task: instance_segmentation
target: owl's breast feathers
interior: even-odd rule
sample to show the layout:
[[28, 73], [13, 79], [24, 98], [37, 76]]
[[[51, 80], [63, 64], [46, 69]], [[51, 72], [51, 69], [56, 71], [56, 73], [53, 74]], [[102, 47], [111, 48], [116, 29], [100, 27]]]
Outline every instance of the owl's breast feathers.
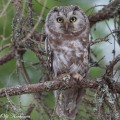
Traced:
[[51, 48], [53, 52], [53, 68], [55, 75], [56, 76], [61, 73], [75, 73], [77, 72], [83, 75], [87, 68], [88, 64], [88, 50], [87, 46], [84, 45], [84, 41], [82, 44], [82, 41], [80, 39], [70, 40], [65, 40], [61, 41], [55, 40], [50, 39], [49, 42]]

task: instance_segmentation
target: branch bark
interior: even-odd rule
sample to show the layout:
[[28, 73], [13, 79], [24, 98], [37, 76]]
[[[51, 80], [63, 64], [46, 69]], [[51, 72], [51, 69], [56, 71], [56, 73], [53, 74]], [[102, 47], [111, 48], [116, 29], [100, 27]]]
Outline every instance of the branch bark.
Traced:
[[15, 50], [14, 49], [7, 54], [1, 58], [0, 59], [0, 65], [1, 65], [8, 62], [9, 61], [14, 58], [15, 54]]
[[[93, 80], [86, 80], [84, 79], [80, 81], [72, 80], [65, 80], [67, 81], [59, 80], [57, 78], [57, 80], [42, 82], [44, 83], [30, 84], [21, 86], [17, 86], [8, 88], [4, 88], [0, 89], [0, 98], [3, 97], [5, 97], [7, 95], [12, 96], [26, 94], [34, 93], [39, 92], [43, 92], [47, 91], [58, 90], [58, 89], [60, 90], [76, 87], [89, 88], [98, 89], [96, 88], [100, 85], [99, 84], [97, 81]], [[115, 89], [111, 90], [116, 93], [120, 93], [120, 83], [118, 82], [112, 82], [112, 85], [115, 87], [111, 87]]]
[[108, 19], [112, 18], [118, 14], [120, 13], [120, 0], [114, 0], [114, 1], [104, 7], [99, 11], [93, 15], [89, 16], [90, 25], [91, 27], [98, 22]]

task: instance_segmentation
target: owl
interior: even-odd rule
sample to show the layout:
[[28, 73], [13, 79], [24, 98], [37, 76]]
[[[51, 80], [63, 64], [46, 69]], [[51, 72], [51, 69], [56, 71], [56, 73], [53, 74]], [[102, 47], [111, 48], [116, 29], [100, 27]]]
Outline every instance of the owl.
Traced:
[[[60, 77], [64, 78], [60, 80], [75, 78], [73, 79], [77, 80], [80, 80], [87, 77], [88, 69], [88, 62], [89, 56], [88, 58], [89, 38], [89, 22], [88, 18], [85, 14], [80, 8], [79, 6], [60, 6], [58, 7], [56, 6], [49, 12], [46, 18], [45, 25], [45, 34], [47, 35], [45, 47], [46, 50], [49, 55], [50, 64], [53, 71], [53, 79]], [[55, 110], [57, 115], [62, 119], [64, 118], [74, 120], [77, 114], [79, 104], [84, 93], [84, 91], [82, 88], [78, 88], [74, 87], [76, 88], [71, 88], [64, 90], [58, 90], [54, 91], [54, 94], [56, 103]]]

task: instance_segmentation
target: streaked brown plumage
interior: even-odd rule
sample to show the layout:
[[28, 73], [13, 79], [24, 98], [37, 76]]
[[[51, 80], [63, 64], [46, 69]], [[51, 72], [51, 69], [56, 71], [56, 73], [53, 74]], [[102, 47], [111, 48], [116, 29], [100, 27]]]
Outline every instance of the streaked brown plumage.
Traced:
[[[54, 73], [54, 78], [55, 78], [59, 76], [69, 75], [72, 77], [79, 75], [83, 77], [87, 77], [88, 67], [88, 57], [89, 37], [89, 22], [87, 17], [83, 11], [77, 6], [63, 6], [59, 7], [54, 7], [48, 14], [46, 19], [45, 28], [45, 32], [47, 36], [46, 43], [46, 47], [50, 52], [51, 50], [52, 55], [51, 59], [53, 60], [52, 62], [52, 66]], [[83, 89], [79, 88], [69, 88], [71, 89], [63, 90], [56, 90], [55, 93], [56, 105], [55, 109], [58, 116], [61, 118], [63, 117], [71, 119], [75, 119], [77, 112], [77, 108], [79, 107], [79, 103], [83, 93]]]

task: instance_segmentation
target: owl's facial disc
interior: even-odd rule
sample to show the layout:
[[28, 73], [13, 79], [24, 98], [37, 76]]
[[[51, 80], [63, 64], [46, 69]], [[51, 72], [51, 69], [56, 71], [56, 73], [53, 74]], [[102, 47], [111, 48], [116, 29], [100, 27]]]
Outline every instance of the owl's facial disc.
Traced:
[[77, 6], [77, 8], [74, 6], [72, 6], [68, 8], [66, 7], [58, 7], [53, 9], [52, 14], [50, 14], [48, 24], [49, 25], [48, 28], [53, 31], [60, 34], [72, 34], [81, 32], [85, 27], [86, 24], [84, 16], [81, 12], [79, 8]]

